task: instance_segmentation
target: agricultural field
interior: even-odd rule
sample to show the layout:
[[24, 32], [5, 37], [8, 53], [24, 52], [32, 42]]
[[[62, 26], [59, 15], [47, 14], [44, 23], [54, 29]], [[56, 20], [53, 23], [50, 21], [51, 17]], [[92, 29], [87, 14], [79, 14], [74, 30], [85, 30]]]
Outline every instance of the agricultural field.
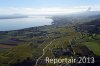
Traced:
[[13, 66], [19, 63], [24, 64], [29, 61], [33, 63], [30, 63], [34, 66], [52, 66], [63, 65], [63, 63], [61, 64], [49, 64], [45, 63], [45, 58], [47, 57], [52, 58], [56, 58], [60, 59], [61, 58], [65, 58], [74, 57], [74, 58], [86, 56], [100, 57], [100, 50], [99, 52], [100, 46], [100, 37], [99, 30], [97, 31], [91, 31], [90, 26], [90, 25], [86, 27], [90, 29], [83, 28], [84, 25], [83, 24], [81, 25], [75, 25], [65, 26], [67, 25], [61, 26], [43, 26], [30, 28], [18, 30], [12, 31], [8, 31], [0, 32], [0, 66], [5, 66], [3, 65], [9, 66]]

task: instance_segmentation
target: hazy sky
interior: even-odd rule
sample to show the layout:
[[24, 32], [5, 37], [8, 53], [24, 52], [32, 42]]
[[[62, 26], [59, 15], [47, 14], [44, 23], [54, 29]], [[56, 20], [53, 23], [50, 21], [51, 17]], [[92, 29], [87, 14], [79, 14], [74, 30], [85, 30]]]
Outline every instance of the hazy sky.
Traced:
[[100, 10], [100, 7], [99, 3], [100, 5], [100, 0], [0, 0], [0, 14], [11, 14], [16, 13], [31, 14], [35, 14], [48, 13], [52, 14], [53, 13], [66, 13], [64, 12], [69, 13], [80, 11], [84, 11], [88, 9], [90, 6], [91, 8], [91, 10]]
[[46, 8], [51, 7], [49, 8], [54, 7], [64, 7], [77, 6], [81, 6], [86, 5], [84, 6], [88, 5], [92, 6], [90, 5], [99, 5], [100, 4], [100, 0], [0, 0], [0, 7], [31, 7], [38, 8], [36, 7], [41, 8]]

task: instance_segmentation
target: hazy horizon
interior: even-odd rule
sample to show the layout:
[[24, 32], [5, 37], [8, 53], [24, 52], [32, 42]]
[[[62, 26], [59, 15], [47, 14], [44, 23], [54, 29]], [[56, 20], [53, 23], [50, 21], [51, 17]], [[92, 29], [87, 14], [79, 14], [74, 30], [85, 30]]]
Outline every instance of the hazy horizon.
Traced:
[[35, 20], [37, 18], [32, 18], [32, 16], [40, 15], [44, 16], [42, 15], [56, 15], [61, 14], [65, 15], [66, 14], [70, 14], [79, 12], [92, 11], [100, 11], [100, 6], [99, 2], [100, 2], [99, 0], [0, 0], [0, 30], [14, 30], [18, 28], [19, 29], [21, 29], [31, 27], [37, 26], [48, 25], [53, 21], [48, 19], [47, 18]]
[[34, 17], [22, 18], [18, 18], [4, 19], [0, 19], [0, 31], [4, 31], [17, 30], [26, 28], [35, 27], [47, 25], [51, 25], [51, 22], [54, 20], [51, 19], [40, 16], [41, 17], [37, 16], [39, 17], [36, 17], [32, 18]]
[[48, 14], [67, 14], [76, 12], [80, 12], [89, 10], [94, 11], [100, 11], [100, 3], [99, 5], [100, 1], [98, 0], [1, 0], [0, 3], [0, 13], [1, 15], [6, 14], [4, 15], [9, 14], [23, 14], [27, 15], [31, 14], [36, 15], [43, 14], [47, 15]]

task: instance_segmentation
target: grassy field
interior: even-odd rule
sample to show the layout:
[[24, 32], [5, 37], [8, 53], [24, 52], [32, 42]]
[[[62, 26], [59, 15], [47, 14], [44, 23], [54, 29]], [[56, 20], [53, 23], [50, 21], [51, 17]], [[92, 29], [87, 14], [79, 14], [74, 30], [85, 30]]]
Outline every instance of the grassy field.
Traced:
[[100, 56], [100, 41], [92, 41], [90, 42], [86, 42], [85, 44], [89, 49], [90, 47], [90, 51], [91, 49], [96, 55]]
[[[11, 36], [9, 37], [6, 33], [7, 37], [6, 40], [8, 41], [4, 43], [7, 43], [9, 40], [10, 39], [14, 38], [15, 41], [19, 42], [18, 45], [15, 46], [17, 47], [13, 47], [9, 45], [4, 45], [0, 44], [1, 49], [2, 48], [7, 48], [5, 49], [10, 48], [6, 51], [7, 50], [3, 50], [4, 52], [5, 53], [0, 53], [0, 63], [6, 62], [7, 63], [15, 63], [17, 60], [18, 59], [24, 60], [25, 59], [28, 57], [37, 59], [38, 58], [43, 54], [43, 48], [45, 52], [45, 53], [42, 58], [44, 59], [46, 57], [54, 58], [54, 56], [52, 52], [53, 49], [62, 48], [67, 48], [68, 45], [71, 44], [70, 42], [74, 41], [73, 44], [77, 46], [78, 45], [76, 44], [81, 45], [80, 42], [82, 41], [80, 41], [83, 36], [82, 36], [80, 32], [76, 32], [73, 28], [74, 27], [58, 27], [60, 28], [56, 28], [44, 29], [46, 30], [42, 29], [40, 30], [42, 31], [37, 32], [42, 34], [34, 36], [32, 36], [34, 35], [30, 36], [30, 32], [28, 33], [29, 32], [22, 34], [24, 35], [18, 35], [14, 37], [15, 36]], [[95, 53], [95, 54], [100, 56], [100, 50], [99, 52], [100, 46], [100, 41], [93, 41], [89, 40], [89, 42], [85, 42], [81, 44], [84, 44]], [[49, 66], [54, 66], [56, 65], [50, 64], [46, 65]], [[4, 36], [3, 39], [0, 41], [4, 41], [5, 40]], [[100, 36], [99, 34], [97, 37], [98, 39]], [[50, 45], [50, 43], [52, 40], [53, 42]], [[65, 56], [60, 56], [63, 57], [67, 57]], [[3, 66], [2, 63], [0, 66]], [[15, 32], [14, 32], [15, 34], [17, 33]], [[23, 42], [23, 41], [27, 41], [25, 42]], [[19, 41], [22, 41], [22, 42], [21, 42]], [[41, 66], [40, 64], [39, 66]]]

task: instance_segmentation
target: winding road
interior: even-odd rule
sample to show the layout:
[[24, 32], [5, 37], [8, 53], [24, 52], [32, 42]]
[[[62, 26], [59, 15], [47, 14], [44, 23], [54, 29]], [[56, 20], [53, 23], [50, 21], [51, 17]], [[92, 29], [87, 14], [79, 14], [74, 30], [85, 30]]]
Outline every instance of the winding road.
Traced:
[[38, 62], [45, 54], [45, 49], [52, 44], [52, 42], [56, 39], [52, 40], [43, 50], [43, 54], [37, 59], [35, 66], [37, 66]]

